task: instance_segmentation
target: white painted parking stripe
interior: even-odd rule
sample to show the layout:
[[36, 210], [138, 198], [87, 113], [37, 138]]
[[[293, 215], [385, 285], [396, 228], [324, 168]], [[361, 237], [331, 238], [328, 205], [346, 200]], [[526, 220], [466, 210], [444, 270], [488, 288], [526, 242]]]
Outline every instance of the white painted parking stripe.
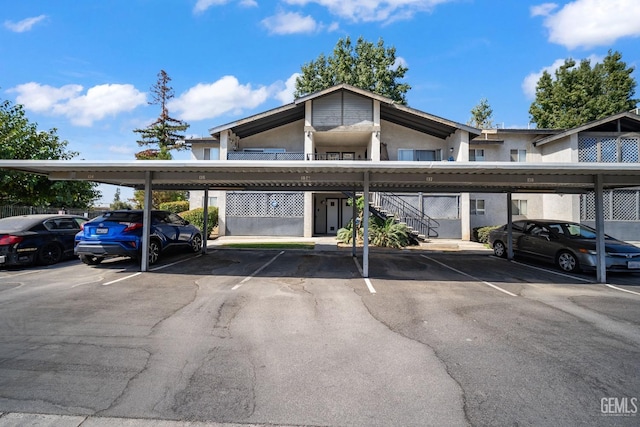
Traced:
[[[365, 283], [370, 293], [374, 294], [377, 292], [376, 291], [371, 282], [369, 278], [364, 278]], [[364, 275], [363, 270], [357, 258], [353, 258], [360, 275], [362, 276]]]
[[640, 293], [638, 292], [633, 291], [617, 287], [613, 285], [607, 284], [604, 285], [610, 288], [624, 292], [630, 293], [636, 295], [640, 295]]
[[112, 281], [101, 284], [104, 286], [107, 286], [112, 284], [115, 283], [131, 278], [139, 275], [143, 273], [142, 272], [138, 272], [131, 275], [120, 278]]
[[592, 280], [588, 279], [577, 276], [567, 274], [556, 271], [530, 265], [511, 260], [513, 261], [509, 261], [518, 265], [523, 266], [540, 271], [554, 274], [563, 277], [573, 279], [587, 283], [596, 283]]
[[463, 275], [473, 279], [474, 280], [482, 283], [508, 295], [516, 297], [518, 295], [510, 292], [491, 283], [480, 279], [476, 277], [464, 272], [454, 268], [432, 258], [425, 255], [421, 255], [421, 256], [434, 262], [444, 267]]
[[199, 254], [199, 255], [176, 261], [175, 262], [163, 265], [153, 268], [152, 268], [148, 271], [157, 271], [180, 263], [185, 262], [198, 257], [202, 256], [202, 254]]
[[253, 273], [249, 276], [245, 277], [242, 281], [233, 287], [232, 290], [235, 290], [242, 286], [244, 283], [250, 280], [261, 271], [268, 266], [273, 262], [281, 255], [285, 252], [281, 251], [269, 261], [258, 269]]
[[[534, 266], [518, 262], [513, 260], [509, 262], [511, 262], [518, 265], [545, 272], [568, 278], [573, 279], [587, 283], [593, 284], [597, 284], [597, 282], [593, 280], [567, 274], [556, 271]], [[603, 284], [607, 287], [620, 291], [636, 295], [640, 295], [640, 292], [633, 291], [622, 288], [613, 285], [607, 284]]]

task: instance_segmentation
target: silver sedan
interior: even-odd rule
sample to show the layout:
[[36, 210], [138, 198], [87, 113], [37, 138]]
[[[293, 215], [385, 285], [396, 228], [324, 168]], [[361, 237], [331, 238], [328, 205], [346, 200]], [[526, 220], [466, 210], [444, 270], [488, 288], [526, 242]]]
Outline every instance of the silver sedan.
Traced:
[[[597, 265], [596, 240], [596, 230], [584, 225], [566, 221], [544, 220], [521, 220], [512, 222], [513, 251], [515, 255], [531, 257], [556, 264], [560, 269], [569, 272], [580, 270], [595, 270]], [[640, 271], [640, 248], [629, 243], [605, 235], [606, 265], [607, 270], [624, 271]], [[505, 257], [507, 253], [507, 224], [489, 232], [489, 241], [496, 256]]]

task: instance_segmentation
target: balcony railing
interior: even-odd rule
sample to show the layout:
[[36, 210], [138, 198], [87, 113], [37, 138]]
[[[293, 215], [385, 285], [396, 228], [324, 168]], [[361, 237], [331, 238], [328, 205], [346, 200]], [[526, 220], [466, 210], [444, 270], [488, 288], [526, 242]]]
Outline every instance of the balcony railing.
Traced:
[[346, 160], [353, 161], [351, 160], [365, 161], [371, 159], [354, 158], [353, 154], [337, 153], [317, 153], [313, 154], [307, 154], [307, 160]]
[[304, 160], [304, 153], [300, 152], [269, 153], [257, 152], [253, 152], [229, 151], [227, 154], [227, 160], [296, 160]]

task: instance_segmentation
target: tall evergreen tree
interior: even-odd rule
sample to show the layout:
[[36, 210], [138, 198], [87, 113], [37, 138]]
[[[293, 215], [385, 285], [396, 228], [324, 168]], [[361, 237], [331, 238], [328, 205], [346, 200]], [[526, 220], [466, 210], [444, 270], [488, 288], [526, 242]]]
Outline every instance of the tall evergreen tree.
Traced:
[[153, 148], [137, 153], [136, 157], [140, 159], [172, 159], [170, 151], [186, 149], [186, 146], [178, 144], [178, 141], [184, 140], [184, 136], [182, 132], [189, 128], [189, 124], [183, 121], [170, 117], [167, 105], [168, 101], [174, 97], [174, 93], [173, 89], [168, 83], [172, 80], [165, 71], [161, 70], [158, 74], [158, 81], [152, 86], [151, 91], [153, 98], [149, 103], [151, 105], [160, 105], [161, 109], [160, 116], [151, 124], [145, 128], [141, 129], [135, 129], [134, 132], [141, 135], [141, 139], [137, 141], [139, 146], [156, 146]]
[[296, 80], [296, 86], [294, 94], [296, 98], [316, 92], [338, 84], [347, 84], [382, 95], [402, 104], [406, 104], [405, 94], [411, 88], [408, 84], [399, 82], [409, 69], [397, 63], [395, 47], [385, 47], [382, 38], [375, 44], [365, 41], [361, 36], [357, 41], [356, 46], [352, 45], [350, 37], [344, 39], [339, 39], [331, 56], [327, 57], [322, 53], [314, 60], [302, 66], [302, 73]]
[[[86, 208], [91, 207], [94, 201], [100, 198], [100, 193], [96, 188], [98, 184], [84, 181], [50, 181], [45, 176], [2, 170], [0, 174], [0, 204], [39, 206], [49, 206], [71, 208]], [[0, 103], [0, 158], [18, 160], [69, 160], [78, 156], [77, 152], [67, 151], [68, 142], [60, 140], [55, 128], [48, 131], [39, 131], [36, 124], [30, 122], [26, 116], [23, 106], [19, 104], [15, 105], [6, 100]]]
[[[141, 139], [137, 141], [139, 146], [153, 146], [135, 154], [137, 160], [172, 160], [171, 151], [187, 149], [186, 145], [177, 144], [186, 137], [181, 133], [189, 129], [189, 124], [181, 120], [176, 119], [170, 116], [167, 105], [168, 101], [174, 97], [174, 90], [168, 83], [172, 80], [165, 71], [161, 70], [158, 74], [158, 81], [150, 88], [154, 98], [148, 104], [155, 105], [160, 105], [160, 116], [151, 124], [143, 129], [135, 129], [134, 132], [141, 135]], [[153, 202], [153, 208], [158, 208], [160, 203], [166, 202], [186, 200], [188, 192], [184, 191], [155, 191], [152, 196]], [[141, 209], [144, 205], [144, 192], [137, 189], [134, 193], [135, 206]]]
[[564, 64], [556, 70], [553, 78], [549, 72], [545, 71], [537, 83], [536, 92], [536, 97], [529, 110], [532, 122], [536, 124], [538, 128], [569, 128], [635, 108], [638, 100], [634, 99], [636, 82], [631, 75], [634, 69], [623, 62], [621, 53], [610, 50], [602, 63], [597, 63], [592, 67], [589, 59], [584, 59], [578, 64], [571, 58], [565, 60]]
[[487, 98], [482, 98], [478, 104], [471, 111], [472, 118], [466, 124], [482, 129], [487, 129], [492, 128], [493, 124], [492, 117], [493, 111], [488, 102]]

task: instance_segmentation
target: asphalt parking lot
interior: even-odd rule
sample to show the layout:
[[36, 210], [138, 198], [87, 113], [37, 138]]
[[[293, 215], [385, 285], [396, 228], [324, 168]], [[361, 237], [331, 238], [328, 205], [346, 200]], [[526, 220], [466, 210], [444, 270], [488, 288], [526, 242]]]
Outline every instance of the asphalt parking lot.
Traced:
[[488, 253], [457, 251], [371, 251], [368, 280], [360, 276], [361, 257], [352, 258], [349, 251], [331, 251], [223, 249], [212, 247], [207, 255], [172, 254], [143, 274], [128, 260], [111, 260], [93, 268], [74, 260], [46, 268], [0, 269], [0, 425], [175, 425], [226, 425], [387, 426], [530, 425], [639, 425], [640, 417], [640, 274], [609, 274], [609, 284], [596, 284], [594, 274], [566, 275], [547, 265], [499, 259]]

